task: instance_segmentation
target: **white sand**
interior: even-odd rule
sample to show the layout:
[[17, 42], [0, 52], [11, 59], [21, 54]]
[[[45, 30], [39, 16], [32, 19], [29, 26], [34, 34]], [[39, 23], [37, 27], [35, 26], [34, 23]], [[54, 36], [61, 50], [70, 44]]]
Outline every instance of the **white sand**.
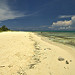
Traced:
[[[57, 43], [47, 42], [45, 38], [42, 41], [42, 37], [34, 34], [35, 33], [27, 32], [3, 32], [1, 33], [0, 34], [0, 75], [75, 75], [75, 58], [74, 51], [75, 53], [74, 49], [73, 49], [69, 47], [64, 47], [66, 46], [59, 44], [61, 45], [57, 45]], [[64, 60], [60, 61], [59, 62], [58, 58], [64, 58]], [[68, 61], [68, 64], [65, 62]]]

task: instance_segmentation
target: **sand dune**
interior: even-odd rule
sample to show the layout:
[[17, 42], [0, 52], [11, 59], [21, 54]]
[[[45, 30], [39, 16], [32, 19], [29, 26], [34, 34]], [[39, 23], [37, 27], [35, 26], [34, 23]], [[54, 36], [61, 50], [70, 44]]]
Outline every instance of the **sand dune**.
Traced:
[[75, 75], [75, 60], [74, 49], [67, 47], [66, 47], [62, 45], [57, 45], [57, 43], [48, 42], [48, 39], [47, 42], [45, 38], [35, 34], [31, 32], [3, 32], [1, 33], [0, 34], [0, 75]]

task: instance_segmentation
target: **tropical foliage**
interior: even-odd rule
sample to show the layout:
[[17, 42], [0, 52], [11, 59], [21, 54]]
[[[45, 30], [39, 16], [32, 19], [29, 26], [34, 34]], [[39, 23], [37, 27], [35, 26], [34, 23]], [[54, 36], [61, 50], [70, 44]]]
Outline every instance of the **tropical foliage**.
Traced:
[[0, 31], [9, 31], [11, 29], [8, 29], [4, 24], [1, 28], [0, 26]]

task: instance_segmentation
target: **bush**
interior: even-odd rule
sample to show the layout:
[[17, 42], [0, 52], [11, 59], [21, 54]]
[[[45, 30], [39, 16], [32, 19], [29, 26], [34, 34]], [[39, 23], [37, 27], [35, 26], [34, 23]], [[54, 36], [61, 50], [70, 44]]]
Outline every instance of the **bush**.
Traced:
[[4, 24], [0, 29], [0, 31], [8, 31], [9, 30]]

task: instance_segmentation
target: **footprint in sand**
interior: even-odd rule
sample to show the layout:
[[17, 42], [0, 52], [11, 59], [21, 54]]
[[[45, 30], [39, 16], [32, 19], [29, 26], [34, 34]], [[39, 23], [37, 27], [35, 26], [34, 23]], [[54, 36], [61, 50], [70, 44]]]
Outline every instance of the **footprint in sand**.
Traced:
[[51, 48], [46, 48], [43, 50], [51, 50]]
[[25, 69], [24, 71], [21, 67], [17, 72], [18, 75], [27, 75], [25, 71]]
[[60, 61], [64, 61], [65, 59], [62, 57], [58, 57], [59, 62]]
[[68, 60], [66, 60], [66, 64], [69, 64]]
[[6, 66], [0, 66], [0, 68], [4, 68]]
[[10, 68], [14, 66], [12, 65], [7, 66]]

